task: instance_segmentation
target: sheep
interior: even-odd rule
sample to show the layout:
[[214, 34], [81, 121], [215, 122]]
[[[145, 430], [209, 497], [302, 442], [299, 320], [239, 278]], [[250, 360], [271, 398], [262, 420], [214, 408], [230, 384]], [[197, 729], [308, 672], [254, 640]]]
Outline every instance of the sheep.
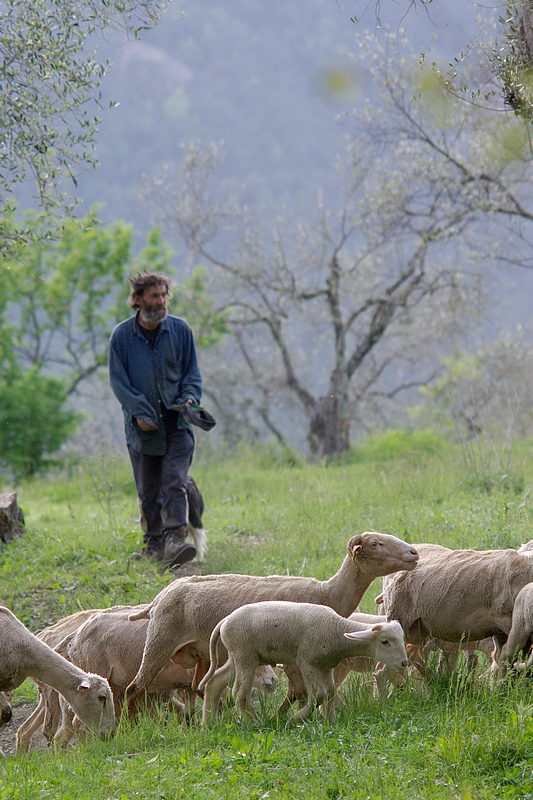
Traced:
[[383, 580], [383, 593], [375, 600], [382, 603], [387, 619], [397, 619], [402, 626], [408, 643], [421, 644], [430, 636], [447, 642], [468, 643], [488, 637], [494, 637], [493, 663], [498, 664], [500, 650], [507, 640], [511, 627], [515, 598], [524, 585], [533, 580], [533, 560], [530, 555], [512, 549], [496, 550], [453, 550], [434, 544], [416, 544], [420, 559], [415, 573], [400, 572]]
[[0, 606], [0, 639], [2, 643], [2, 651], [0, 657], [0, 691], [10, 691], [18, 687], [27, 677], [31, 677], [53, 688], [61, 694], [71, 706], [82, 722], [102, 738], [113, 733], [115, 726], [115, 717], [111, 691], [107, 680], [97, 675], [87, 673], [73, 665], [30, 632], [7, 607]]
[[529, 651], [527, 661], [518, 668], [522, 670], [529, 670], [533, 664], [533, 653], [531, 649], [533, 630], [533, 582], [528, 582], [520, 591], [516, 597], [512, 614], [512, 624], [508, 639], [501, 651], [498, 670], [498, 677], [502, 678], [506, 675], [509, 665], [520, 651]]
[[149, 618], [145, 647], [140, 668], [126, 691], [129, 704], [134, 703], [174, 653], [191, 641], [202, 641], [207, 647], [212, 631], [221, 620], [234, 610], [244, 604], [267, 600], [285, 600], [327, 605], [343, 616], [347, 616], [356, 609], [365, 591], [376, 577], [400, 570], [412, 570], [417, 566], [418, 554], [415, 548], [395, 536], [374, 532], [366, 532], [352, 537], [347, 544], [347, 553], [338, 572], [326, 581], [300, 576], [257, 576], [230, 574], [185, 577], [175, 580], [159, 593], [142, 613], [129, 615], [132, 621], [145, 617]]
[[[56, 690], [37, 680], [37, 684], [40, 696], [38, 705], [31, 714], [21, 725], [17, 730], [16, 747], [17, 752], [28, 752], [33, 735], [41, 728], [46, 741], [50, 744], [60, 724], [61, 712], [59, 701], [59, 696]], [[73, 632], [91, 616], [98, 609], [80, 611], [59, 620], [54, 624], [37, 633], [37, 638], [54, 649], [68, 634]]]
[[[373, 626], [358, 623], [341, 616], [329, 607], [305, 602], [267, 601], [243, 605], [217, 624], [210, 639], [210, 667], [199, 686], [204, 690], [203, 723], [210, 723], [221, 692], [234, 677], [233, 696], [241, 712], [246, 711], [259, 721], [259, 717], [251, 702], [251, 689], [254, 672], [259, 664], [295, 664], [303, 675], [308, 697], [306, 705], [293, 715], [298, 719], [305, 719], [314, 707], [322, 704], [322, 711], [329, 721], [334, 722], [336, 701], [333, 670], [344, 659], [356, 656], [364, 656], [386, 663], [391, 669], [404, 670], [408, 663], [401, 626], [396, 622], [386, 622]], [[218, 646], [220, 640], [229, 654], [227, 661], [218, 667]]]

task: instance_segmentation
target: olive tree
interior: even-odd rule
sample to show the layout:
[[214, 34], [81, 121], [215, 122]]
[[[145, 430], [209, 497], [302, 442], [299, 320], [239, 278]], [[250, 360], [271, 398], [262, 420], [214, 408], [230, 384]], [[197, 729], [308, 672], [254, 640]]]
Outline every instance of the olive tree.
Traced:
[[95, 166], [94, 143], [98, 120], [94, 113], [100, 101], [98, 89], [109, 65], [98, 60], [96, 50], [87, 44], [107, 28], [122, 29], [125, 35], [138, 35], [139, 31], [157, 23], [167, 3], [156, 0], [110, 0], [106, 2], [89, 0], [5, 0], [0, 9], [0, 80], [2, 88], [0, 95], [0, 209], [5, 207], [12, 195], [14, 186], [25, 180], [33, 181], [40, 205], [49, 208], [58, 203], [69, 206], [69, 198], [64, 186], [64, 179], [76, 182], [76, 168], [81, 163]]
[[[509, 0], [499, 6], [478, 6], [478, 14], [483, 18], [481, 22], [494, 28], [494, 34], [490, 43], [479, 37], [470, 42], [465, 42], [461, 53], [457, 53], [446, 75], [449, 90], [462, 96], [468, 101], [480, 96], [490, 94], [496, 99], [505, 103], [515, 114], [528, 123], [533, 122], [533, 3], [529, 0]], [[384, 0], [373, 0], [369, 3], [356, 0], [357, 11], [362, 13], [351, 17], [351, 21], [357, 24], [368, 21], [370, 12], [376, 23], [381, 27], [382, 6], [390, 8], [392, 4]], [[439, 0], [394, 0], [394, 4], [404, 16], [410, 12], [425, 12], [431, 20], [433, 6], [439, 4]], [[473, 50], [481, 57], [483, 71], [478, 73], [474, 84], [464, 82], [461, 67], [466, 55]]]

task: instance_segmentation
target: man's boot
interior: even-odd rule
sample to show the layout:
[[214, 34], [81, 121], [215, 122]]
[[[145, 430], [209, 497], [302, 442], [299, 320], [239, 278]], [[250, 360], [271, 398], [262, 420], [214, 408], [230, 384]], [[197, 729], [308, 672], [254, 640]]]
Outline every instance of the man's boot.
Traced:
[[181, 526], [178, 528], [170, 531], [165, 535], [163, 560], [164, 566], [168, 569], [175, 569], [192, 560], [196, 555], [196, 549], [193, 544], [185, 541], [188, 531], [187, 526]]

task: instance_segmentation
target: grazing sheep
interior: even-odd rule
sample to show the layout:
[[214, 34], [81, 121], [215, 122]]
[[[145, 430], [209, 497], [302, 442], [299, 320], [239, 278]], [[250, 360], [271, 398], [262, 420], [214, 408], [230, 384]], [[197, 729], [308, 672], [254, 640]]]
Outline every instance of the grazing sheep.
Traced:
[[520, 652], [525, 652], [527, 661], [519, 666], [521, 670], [530, 669], [533, 664], [533, 654], [531, 650], [533, 633], [533, 582], [528, 582], [521, 590], [516, 597], [512, 614], [512, 624], [508, 639], [502, 648], [499, 662], [498, 677], [503, 678], [507, 672], [509, 666]]
[[[210, 640], [210, 669], [200, 684], [204, 691], [203, 722], [211, 722], [220, 694], [234, 677], [233, 696], [241, 712], [247, 711], [259, 722], [258, 716], [251, 702], [251, 691], [254, 672], [259, 664], [295, 664], [302, 674], [307, 691], [307, 704], [293, 715], [300, 719], [306, 718], [314, 706], [322, 705], [323, 714], [333, 723], [335, 716], [335, 687], [332, 670], [345, 658], [363, 656], [386, 663], [391, 669], [404, 670], [408, 664], [402, 628], [397, 622], [387, 622], [371, 626], [349, 620], [339, 615], [329, 607], [315, 604], [284, 601], [268, 601], [248, 604], [235, 610], [215, 627]], [[220, 640], [229, 654], [226, 663], [218, 667], [218, 646]]]
[[429, 637], [449, 642], [469, 643], [493, 636], [495, 644], [492, 656], [494, 664], [498, 664], [500, 650], [507, 640], [511, 627], [515, 598], [526, 583], [533, 581], [533, 560], [530, 555], [512, 549], [496, 550], [453, 550], [433, 544], [417, 544], [420, 559], [416, 572], [402, 572], [384, 579], [382, 593], [375, 602], [382, 603], [387, 619], [397, 619], [402, 626], [408, 643], [421, 644]]
[[82, 723], [102, 737], [110, 734], [114, 731], [115, 721], [111, 690], [107, 681], [100, 676], [87, 673], [71, 664], [54, 650], [31, 633], [16, 617], [9, 609], [0, 606], [0, 641], [2, 641], [2, 650], [0, 654], [0, 691], [9, 691], [18, 687], [27, 677], [31, 677], [53, 688], [61, 694], [72, 707]]
[[338, 572], [326, 581], [300, 576], [256, 576], [233, 574], [194, 576], [175, 580], [159, 593], [142, 613], [129, 615], [131, 621], [149, 616], [149, 622], [142, 662], [136, 675], [127, 690], [128, 703], [134, 703], [173, 654], [189, 642], [199, 641], [207, 645], [213, 630], [220, 621], [238, 607], [250, 603], [268, 600], [284, 600], [327, 605], [343, 616], [347, 616], [356, 609], [365, 591], [376, 577], [400, 570], [412, 570], [417, 566], [418, 556], [415, 548], [394, 536], [373, 532], [366, 532], [352, 537], [348, 542], [346, 555]]
[[[16, 752], [28, 752], [33, 735], [40, 729], [48, 743], [52, 741], [60, 723], [61, 711], [58, 694], [56, 690], [37, 680], [36, 681], [40, 696], [38, 705], [32, 713], [21, 725], [17, 731]], [[73, 632], [91, 616], [97, 609], [84, 610], [60, 619], [57, 623], [44, 629], [37, 634], [37, 638], [54, 649], [68, 634]]]

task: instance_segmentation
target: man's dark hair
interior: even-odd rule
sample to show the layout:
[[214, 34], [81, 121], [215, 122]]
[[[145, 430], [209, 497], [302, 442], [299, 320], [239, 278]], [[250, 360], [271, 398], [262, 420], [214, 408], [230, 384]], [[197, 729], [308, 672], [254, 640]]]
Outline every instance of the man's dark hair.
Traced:
[[129, 279], [131, 287], [130, 294], [128, 300], [128, 305], [133, 309], [140, 308], [138, 300], [143, 294], [146, 289], [152, 286], [163, 285], [166, 287], [166, 296], [171, 299], [172, 295], [171, 287], [172, 283], [168, 277], [159, 273], [149, 273], [145, 272], [132, 275]]

